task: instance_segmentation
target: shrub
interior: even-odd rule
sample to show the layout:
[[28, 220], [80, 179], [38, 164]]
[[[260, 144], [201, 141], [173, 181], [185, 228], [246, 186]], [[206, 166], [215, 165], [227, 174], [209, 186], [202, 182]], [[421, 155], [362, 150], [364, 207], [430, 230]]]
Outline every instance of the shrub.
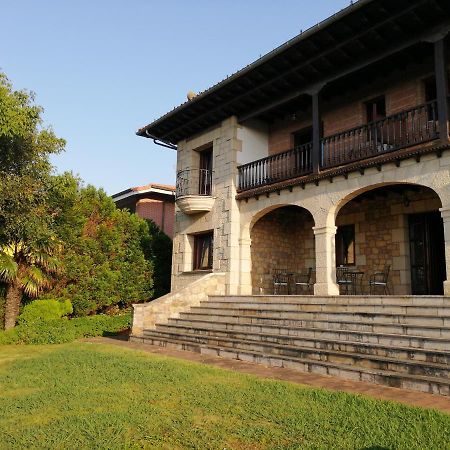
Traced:
[[0, 345], [13, 344], [19, 343], [19, 336], [17, 331], [17, 327], [14, 328], [7, 331], [0, 331]]
[[57, 300], [47, 299], [45, 300], [35, 300], [24, 307], [22, 312], [18, 319], [18, 323], [23, 325], [32, 323], [57, 319], [72, 313], [73, 309], [70, 300], [65, 300], [59, 301]]
[[171, 282], [172, 248], [173, 244], [171, 238], [166, 235], [152, 220], [146, 220], [148, 227], [148, 235], [145, 235], [142, 239], [142, 246], [146, 259], [153, 264], [153, 279], [154, 283], [153, 288], [154, 289], [153, 298], [157, 298], [170, 292]]
[[56, 208], [59, 212], [55, 226], [58, 237], [64, 244], [64, 250], [61, 256], [64, 272], [54, 283], [48, 295], [52, 298], [69, 298], [73, 306], [73, 315], [78, 317], [101, 313], [117, 305], [122, 308], [138, 302], [149, 300], [153, 295], [152, 264], [145, 259], [141, 243], [149, 235], [148, 226], [144, 220], [129, 212], [117, 209], [112, 199], [103, 191], [92, 186], [82, 187], [77, 180], [71, 180], [71, 175], [65, 174], [58, 179], [62, 182], [66, 182], [70, 187], [54, 199]]
[[17, 325], [14, 329], [6, 331], [0, 331], [0, 344], [53, 344], [69, 342], [80, 338], [100, 336], [110, 333], [113, 334], [128, 329], [131, 323], [131, 314], [126, 314], [114, 316], [100, 315], [77, 318], [67, 320], [61, 319], [54, 319], [37, 322], [25, 323]]

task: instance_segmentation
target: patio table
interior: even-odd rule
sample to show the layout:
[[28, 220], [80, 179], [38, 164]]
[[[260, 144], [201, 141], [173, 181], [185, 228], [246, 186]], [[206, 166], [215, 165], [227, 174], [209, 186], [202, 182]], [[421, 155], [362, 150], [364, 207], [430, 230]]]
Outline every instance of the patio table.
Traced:
[[[364, 272], [356, 270], [357, 271], [354, 271], [350, 270], [345, 272], [345, 276], [347, 277], [350, 282], [349, 284], [351, 291], [352, 296], [357, 294], [357, 285], [359, 284], [360, 288], [360, 292], [362, 295], [363, 291], [363, 288], [362, 290]], [[359, 282], [358, 284], [358, 280], [359, 278]]]

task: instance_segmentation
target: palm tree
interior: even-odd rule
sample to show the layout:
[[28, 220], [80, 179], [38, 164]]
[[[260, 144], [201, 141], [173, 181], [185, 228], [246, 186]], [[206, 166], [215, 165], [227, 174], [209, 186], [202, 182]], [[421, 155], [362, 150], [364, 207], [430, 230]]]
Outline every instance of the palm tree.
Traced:
[[58, 246], [54, 243], [41, 243], [33, 246], [27, 245], [22, 242], [17, 242], [0, 247], [0, 279], [6, 283], [6, 296], [4, 320], [4, 326], [5, 330], [14, 328], [19, 312], [20, 304], [24, 293], [32, 298], [36, 297], [46, 288], [50, 286], [51, 282], [50, 274], [57, 273], [60, 267], [60, 262], [54, 255]]

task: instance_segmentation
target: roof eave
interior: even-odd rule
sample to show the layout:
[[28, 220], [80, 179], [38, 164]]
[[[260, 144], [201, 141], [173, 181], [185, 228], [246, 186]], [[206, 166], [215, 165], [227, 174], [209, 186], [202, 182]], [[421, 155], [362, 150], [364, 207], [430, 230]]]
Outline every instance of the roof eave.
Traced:
[[[299, 42], [308, 38], [320, 29], [329, 26], [349, 14], [361, 8], [367, 4], [371, 3], [376, 0], [357, 0], [356, 2], [344, 8], [338, 12], [318, 23], [259, 58], [255, 61], [204, 91], [195, 96], [194, 98], [183, 103], [149, 124], [137, 130], [136, 135], [143, 137], [151, 138], [155, 140], [160, 140], [159, 138], [148, 134], [147, 129], [156, 127], [164, 121], [194, 104], [240, 77], [268, 61], [272, 58], [291, 48]], [[170, 142], [171, 146], [176, 144]]]

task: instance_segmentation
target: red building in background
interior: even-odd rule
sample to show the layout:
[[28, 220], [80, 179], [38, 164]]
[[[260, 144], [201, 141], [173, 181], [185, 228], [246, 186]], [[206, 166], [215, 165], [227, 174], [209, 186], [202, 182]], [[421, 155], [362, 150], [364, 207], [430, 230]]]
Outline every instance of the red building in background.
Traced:
[[151, 183], [143, 186], [133, 187], [112, 195], [112, 197], [118, 208], [124, 209], [128, 209], [144, 219], [150, 219], [166, 234], [172, 239], [173, 237], [174, 218], [175, 196], [175, 186]]

